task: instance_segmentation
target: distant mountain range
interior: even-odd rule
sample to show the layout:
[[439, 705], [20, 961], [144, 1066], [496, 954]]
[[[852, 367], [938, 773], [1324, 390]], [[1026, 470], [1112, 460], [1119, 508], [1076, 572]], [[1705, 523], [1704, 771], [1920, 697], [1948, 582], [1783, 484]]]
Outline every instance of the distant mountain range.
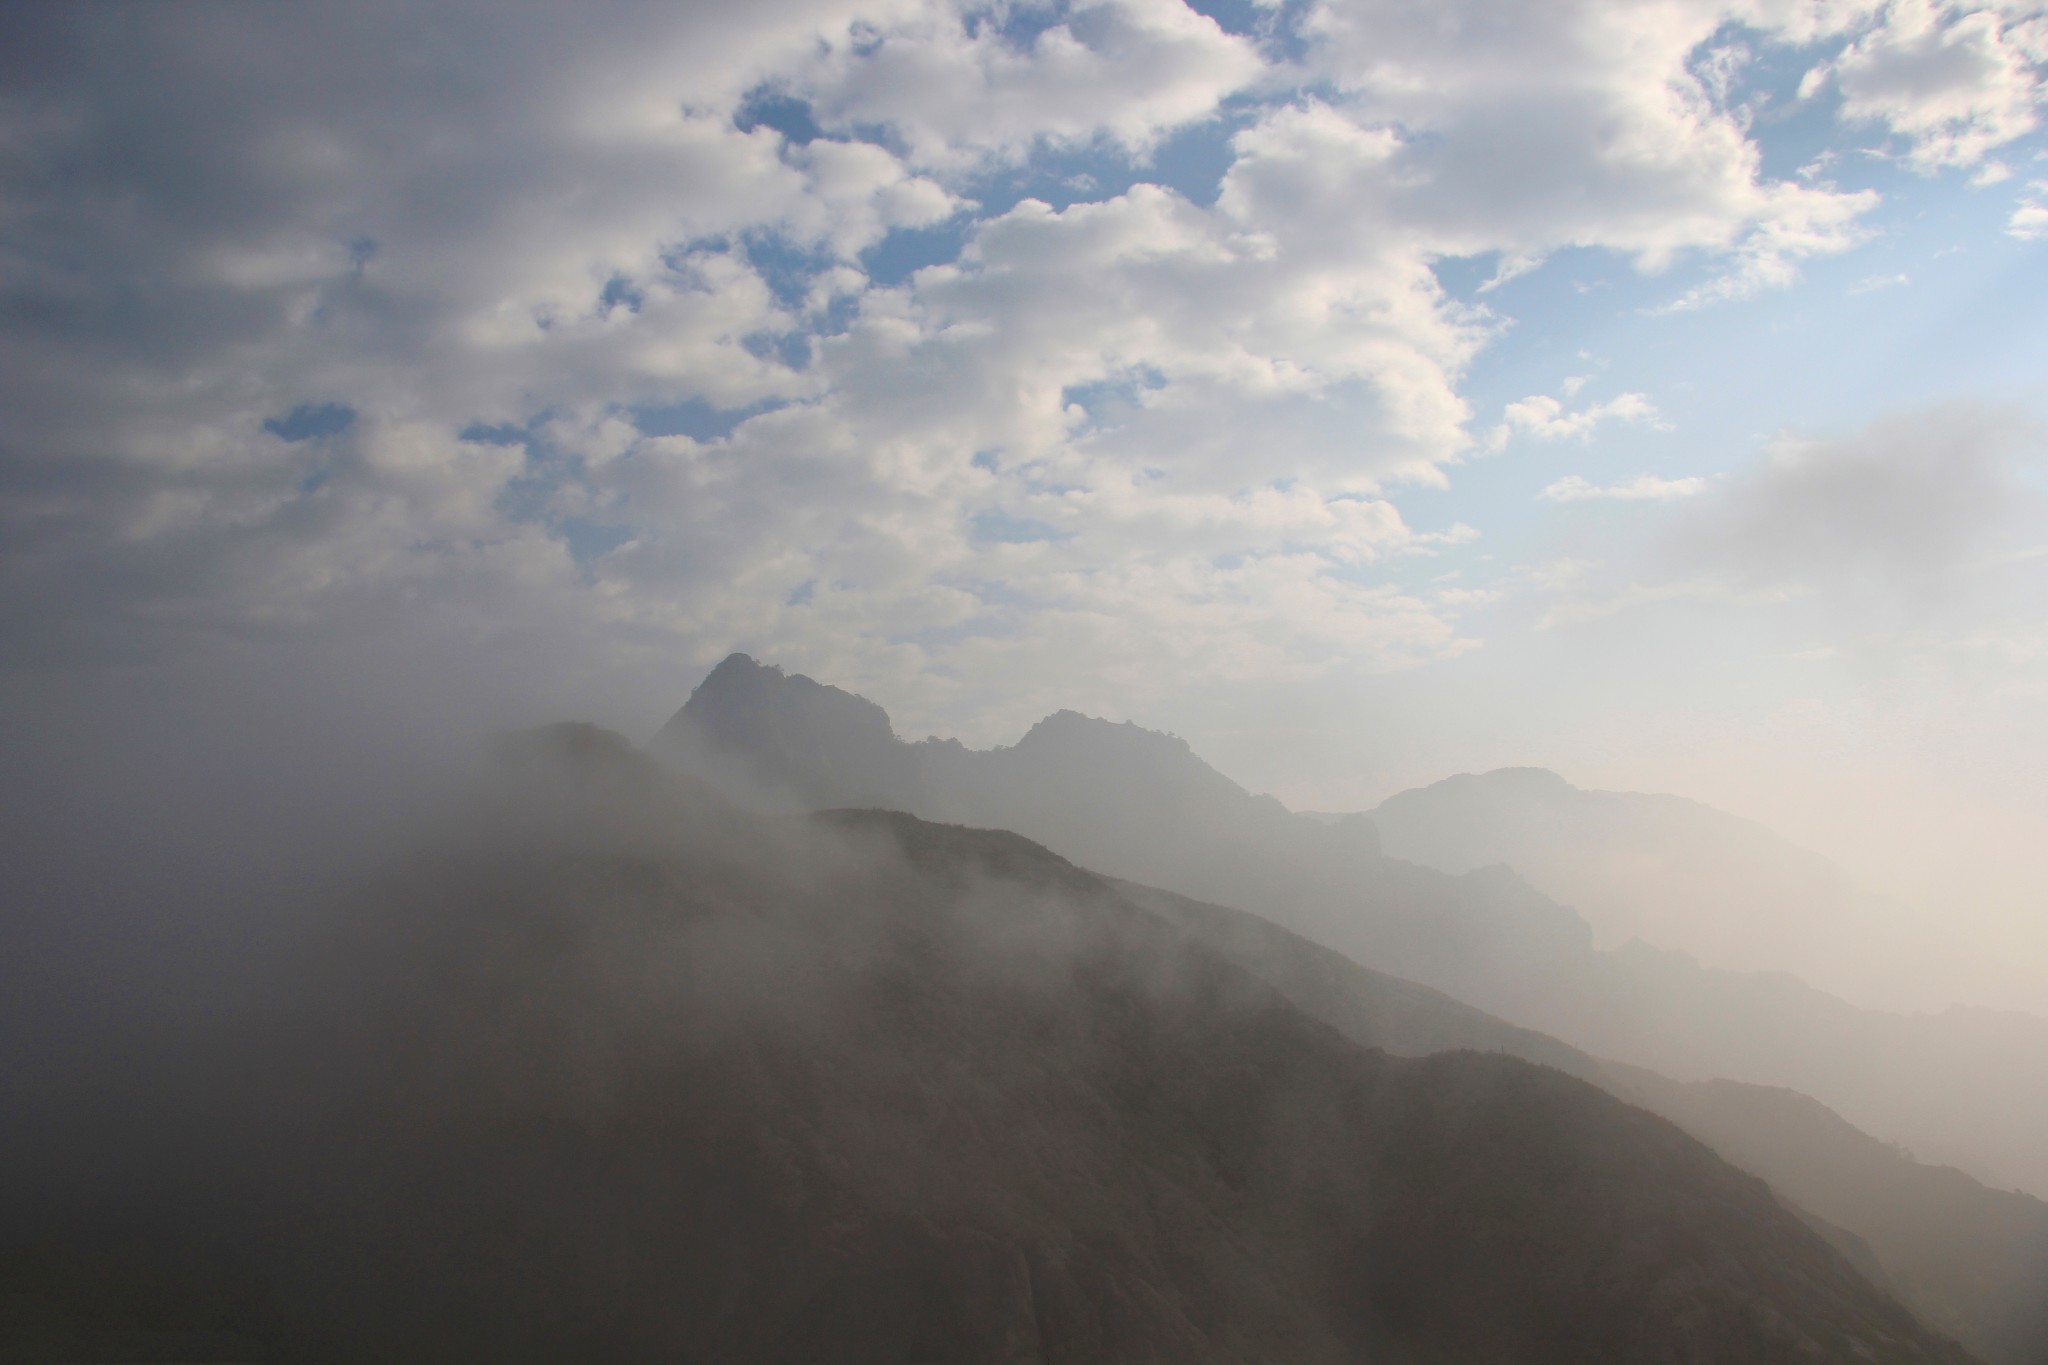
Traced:
[[159, 1048], [154, 1071], [31, 1096], [39, 1122], [9, 1134], [0, 1215], [0, 1343], [10, 1360], [547, 1361], [1072, 1363], [1335, 1362], [1967, 1362], [1971, 1357], [1918, 1322], [1844, 1250], [1678, 1128], [1566, 1072], [1599, 1064], [1425, 988], [1373, 973], [1249, 914], [1106, 880], [1013, 833], [961, 828], [871, 809], [782, 818], [743, 813], [604, 732], [571, 725], [510, 743], [472, 811], [347, 902], [251, 1015]]
[[1953, 1168], [1930, 1166], [1862, 1132], [1809, 1097], [1788, 1090], [1724, 1081], [1677, 1083], [1640, 1068], [1603, 1062], [1540, 1033], [1516, 1027], [1431, 989], [1373, 971], [1252, 915], [1123, 882], [1123, 893], [1255, 972], [1300, 1007], [1360, 1043], [1407, 1057], [1463, 1047], [1508, 1053], [1580, 1076], [1681, 1125], [1739, 1167], [1759, 1175], [1872, 1278], [1888, 1286], [1927, 1321], [1992, 1361], [2020, 1365], [2048, 1363], [2048, 1204], [2018, 1192], [1990, 1190]]
[[[1783, 973], [1743, 973], [1704, 967], [1687, 954], [1636, 943], [1600, 950], [1585, 919], [1499, 863], [1453, 874], [1384, 854], [1376, 821], [1359, 815], [1333, 821], [1297, 815], [1228, 781], [1173, 737], [1062, 712], [1037, 724], [1014, 746], [978, 752], [948, 741], [902, 742], [879, 707], [843, 691], [735, 655], [716, 668], [651, 745], [657, 755], [764, 809], [878, 807], [1021, 833], [1086, 867], [1209, 902], [1240, 906], [1372, 968], [1430, 986], [1590, 1054], [1690, 1083], [1720, 1079], [1811, 1094], [1856, 1127], [1945, 1163], [1962, 1164], [1989, 1185], [2048, 1191], [2048, 1019], [1967, 1009], [1917, 1016], [1860, 1009]], [[1399, 832], [1403, 841], [1431, 822], [1416, 818]]]
[[1547, 770], [1518, 768], [1455, 776], [1391, 797], [1370, 813], [1387, 854], [1456, 874], [1497, 863], [1510, 866], [1547, 895], [1585, 915], [1600, 947], [1615, 947], [1631, 939], [1686, 952], [1705, 966], [1740, 971], [1785, 971], [1859, 1004], [1917, 1010], [1946, 1003], [1958, 946], [1900, 903], [1863, 888], [1838, 866], [1757, 824], [1687, 799], [1671, 795], [1583, 790]]
[[[1730, 1078], [1810, 1093], [1861, 1127], [1997, 1184], [2048, 1197], [2048, 1018], [1958, 1007], [1932, 1016], [1862, 1010], [1784, 973], [1741, 973], [1704, 967], [1690, 955], [1634, 941], [1602, 951], [1582, 915], [1539, 892], [1516, 871], [1495, 863], [1454, 875], [1384, 854], [1376, 822], [1360, 815], [1332, 822], [1296, 814], [1229, 781], [1171, 736], [1060, 712], [1038, 723], [1014, 746], [974, 752], [952, 741], [901, 742], [879, 707], [850, 693], [734, 655], [714, 670], [652, 743], [655, 754], [769, 810], [869, 805], [1025, 834], [1085, 867], [1256, 912], [1367, 964], [1429, 985], [1589, 1051], [1685, 1080]], [[1411, 814], [1437, 797], [1387, 803]], [[1402, 831], [1436, 824], [1409, 817]]]

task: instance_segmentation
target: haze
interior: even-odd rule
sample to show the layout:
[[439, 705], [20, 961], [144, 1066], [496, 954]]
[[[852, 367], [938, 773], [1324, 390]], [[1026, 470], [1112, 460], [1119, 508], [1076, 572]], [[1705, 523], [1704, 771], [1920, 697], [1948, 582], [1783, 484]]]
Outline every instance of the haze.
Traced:
[[[90, 1036], [140, 1036], [218, 986], [257, 987], [362, 877], [431, 842], [503, 733], [572, 720], [606, 727], [678, 771], [692, 808], [770, 824], [831, 807], [870, 807], [1024, 836], [1107, 883], [1088, 905], [1217, 902], [1533, 1035], [1514, 1049], [1668, 1116], [1740, 1166], [1754, 1132], [1689, 1085], [1776, 1087], [1813, 1097], [1900, 1181], [1951, 1165], [2025, 1229], [2048, 1193], [2048, 1099], [2029, 1070], [2048, 1031], [2048, 11], [2035, 0], [822, 0], [296, 5], [82, 2], [0, 9], [0, 897], [4, 1051], [60, 1090]], [[1867, 1242], [1912, 1311], [2005, 1365], [2005, 1311], [1929, 1291], [1857, 1196], [1802, 1184], [1788, 1199]], [[1423, 905], [1486, 942], [1387, 928]], [[1780, 1193], [1810, 1167], [1753, 1160]]]
[[21, 6], [6, 17], [0, 478], [9, 724], [40, 734], [46, 693], [130, 689], [94, 719], [119, 734], [133, 703], [263, 671], [275, 709], [342, 676], [405, 676], [380, 703], [490, 722], [585, 714], [645, 735], [718, 657], [740, 647], [882, 700], [906, 731], [1004, 743], [1060, 705], [1174, 730], [1243, 782], [1307, 809], [1354, 809], [1453, 772], [1539, 764], [1592, 788], [1678, 792], [1765, 822], [2003, 958], [2048, 959], [2044, 872], [2043, 379], [2042, 18], [2027, 4], [1453, 6], [1117, 3], [979, 8], [895, 1], [863, 6], [350, 7], [336, 14], [197, 4]]

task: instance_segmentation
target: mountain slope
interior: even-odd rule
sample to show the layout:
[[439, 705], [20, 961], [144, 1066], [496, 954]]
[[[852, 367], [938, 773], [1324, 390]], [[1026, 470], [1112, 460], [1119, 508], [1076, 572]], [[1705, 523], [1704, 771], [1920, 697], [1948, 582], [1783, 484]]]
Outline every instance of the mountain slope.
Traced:
[[1392, 796], [1370, 813], [1388, 854], [1454, 873], [1501, 862], [1513, 867], [1545, 893], [1586, 915], [1602, 947], [1632, 939], [1687, 952], [1706, 966], [1740, 971], [1783, 970], [1849, 999], [1890, 1008], [1922, 1008], [1941, 999], [1944, 940], [1915, 926], [1904, 906], [1861, 888], [1839, 867], [1758, 825], [1690, 800], [1669, 795], [1581, 790], [1545, 769], [1507, 769], [1461, 775]]
[[[112, 1123], [55, 1095], [39, 1148], [8, 1153], [7, 1239], [91, 1223], [177, 1267], [208, 1261], [247, 1285], [219, 1313], [278, 1360], [1180, 1362], [1963, 1361], [1767, 1193], [1671, 1125], [1556, 1070], [1470, 1051], [1407, 1060], [1358, 1046], [1166, 919], [1020, 837], [858, 811], [802, 821], [751, 820], [647, 770], [613, 739], [578, 729], [537, 737], [492, 789], [487, 814], [421, 852], [358, 900], [275, 991], [257, 1023], [215, 1039], [176, 1083], [138, 1091]], [[54, 1273], [19, 1278], [48, 1356], [92, 1331], [93, 1292]]]
[[1926, 1321], [1964, 1340], [1989, 1361], [2023, 1365], [2048, 1365], [2048, 1204], [2015, 1191], [1989, 1190], [1958, 1170], [1919, 1163], [1908, 1154], [1859, 1131], [1818, 1102], [1792, 1091], [1721, 1081], [1680, 1084], [1634, 1068], [1609, 1067], [1608, 1084], [1619, 1094], [1674, 1121], [1820, 1218], [1855, 1229], [1881, 1266], [1885, 1282]]
[[1253, 915], [1123, 883], [1122, 893], [1259, 975], [1297, 1006], [1357, 1042], [1409, 1057], [1457, 1047], [1507, 1053], [1578, 1075], [1678, 1124], [1733, 1164], [1760, 1177], [1835, 1244], [1922, 1317], [1997, 1365], [2048, 1365], [2048, 1205], [2020, 1193], [1987, 1189], [1958, 1170], [1929, 1166], [1853, 1127], [1814, 1100], [1791, 1091], [1720, 1081], [1683, 1084], [1631, 1066], [1603, 1063], [1546, 1035], [1513, 1026], [1435, 991], [1369, 970]]
[[[1540, 896], [1504, 869], [1485, 869], [1457, 878], [1381, 856], [1376, 831], [1363, 817], [1327, 823], [1293, 814], [1272, 798], [1252, 795], [1204, 763], [1175, 737], [1062, 712], [1037, 723], [1015, 747], [976, 752], [951, 741], [896, 741], [880, 708], [844, 692], [734, 654], [716, 668], [649, 746], [662, 761], [713, 781], [741, 801], [772, 792], [771, 808], [809, 810], [844, 804], [900, 809], [928, 818], [1017, 831], [1092, 869], [1213, 902], [1246, 906], [1326, 941], [1349, 935], [1361, 962], [1433, 984], [1516, 973], [1527, 960], [1576, 957], [1588, 949], [1591, 933], [1577, 914]], [[1362, 899], [1377, 913], [1356, 913]]]
[[[1973, 1010], [1909, 1016], [1859, 1009], [1788, 976], [1711, 970], [1682, 954], [1635, 943], [1600, 952], [1585, 921], [1499, 865], [1452, 875], [1381, 854], [1369, 821], [1323, 822], [1243, 791], [1171, 737], [1062, 712], [1038, 725], [1016, 746], [976, 752], [950, 742], [902, 743], [872, 704], [737, 655], [720, 665], [656, 739], [653, 751], [689, 772], [741, 774], [736, 792], [763, 785], [746, 775], [765, 770], [790, 806], [897, 804], [923, 817], [1013, 829], [1095, 869], [1204, 900], [1242, 906], [1375, 968], [1422, 983], [1588, 1051], [1686, 1080], [1726, 1077], [1811, 1093], [1859, 1127], [1999, 1184], [2048, 1193], [2048, 1019]], [[761, 715], [775, 716], [773, 762], [756, 766]], [[858, 705], [863, 718], [858, 743], [835, 720]]]

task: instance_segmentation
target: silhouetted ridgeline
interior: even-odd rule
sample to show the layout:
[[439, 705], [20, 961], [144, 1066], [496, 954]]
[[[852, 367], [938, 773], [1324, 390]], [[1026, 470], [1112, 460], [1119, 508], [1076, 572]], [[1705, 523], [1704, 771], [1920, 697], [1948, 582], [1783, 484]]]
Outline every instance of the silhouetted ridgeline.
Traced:
[[[1136, 897], [1018, 837], [877, 813], [754, 818], [654, 769], [614, 736], [569, 726], [515, 744], [470, 811], [341, 907], [250, 1013], [197, 1023], [131, 1074], [30, 1097], [45, 1119], [13, 1134], [0, 1236], [10, 1360], [60, 1360], [113, 1346], [175, 1360], [211, 1348], [266, 1361], [1176, 1362], [1964, 1361], [1750, 1178], [1671, 1125], [1558, 1070], [1479, 1050], [1403, 1059], [1362, 1045], [1301, 1006], [1296, 995], [1345, 986], [1232, 912]], [[1423, 1046], [1502, 1039], [1555, 1048], [1416, 987], [1362, 976], [1339, 1017]]]
[[1509, 864], [1547, 894], [1585, 914], [1603, 948], [1635, 938], [1668, 949], [1684, 949], [1707, 967], [1785, 971], [1858, 1003], [1887, 1008], [1916, 1008], [1939, 994], [1926, 989], [1942, 943], [1929, 932], [1914, 932], [1906, 908], [1861, 888], [1839, 867], [1756, 824], [1677, 796], [1582, 790], [1547, 770], [1523, 768], [1455, 776], [1395, 795], [1369, 813], [1389, 854], [1455, 874], [1497, 863]]
[[1639, 1068], [1602, 1062], [1541, 1033], [1515, 1027], [1426, 987], [1377, 973], [1254, 916], [1124, 882], [1122, 893], [1216, 948], [1281, 991], [1291, 1002], [1358, 1042], [1409, 1057], [1457, 1047], [1502, 1052], [1549, 1065], [1594, 1082], [1681, 1125], [1740, 1168], [1758, 1175], [1858, 1265], [1926, 1320], [2000, 1365], [2037, 1365], [2048, 1360], [2048, 1205], [2020, 1193], [1987, 1189], [1957, 1170], [1926, 1165], [1856, 1129], [1812, 1099], [1795, 1092], [1725, 1081], [1680, 1084]]
[[656, 739], [655, 753], [747, 800], [795, 810], [842, 804], [890, 806], [931, 818], [1016, 830], [1091, 868], [1198, 898], [1247, 908], [1376, 968], [1421, 982], [1598, 1054], [1688, 1080], [1728, 1077], [1809, 1092], [1864, 1129], [2042, 1197], [2048, 1186], [2048, 1018], [1958, 1008], [1939, 1015], [1898, 1015], [1856, 1008], [1785, 975], [1708, 970], [1688, 956], [1636, 943], [1598, 952], [1586, 922], [1500, 865], [1453, 875], [1382, 855], [1371, 822], [1359, 817], [1331, 824], [1245, 792], [1170, 737], [1062, 712], [1038, 724], [1016, 746], [976, 752], [950, 742], [902, 743], [872, 703], [736, 655], [721, 664]]
[[1756, 1172], [1819, 1219], [1851, 1229], [1878, 1264], [1880, 1279], [1929, 1323], [1963, 1340], [1988, 1360], [2027, 1365], [2048, 1361], [2048, 1205], [2019, 1192], [1988, 1189], [1958, 1170], [1919, 1163], [1901, 1150], [1872, 1138], [1807, 1096], [1787, 1090], [1720, 1081], [1679, 1084], [1636, 1068], [1608, 1067], [1610, 1089], [1679, 1123], [1740, 1167]]
[[[1977, 1196], [2007, 1202], [2022, 1228], [2048, 1226], [2048, 1207], [1899, 1155], [1871, 1176], [1869, 1214], [1816, 1174], [1824, 1165], [1777, 1150], [1782, 1128], [1705, 1121], [1699, 1103], [1734, 1106], [1739, 1087], [1679, 1106], [1673, 1096], [1697, 1093], [1627, 1084], [1592, 1053], [1694, 1079], [1726, 1076], [1813, 1092], [1866, 1128], [2018, 1179], [2030, 1171], [2048, 1186], [2048, 1028], [2036, 1020], [1975, 1010], [1914, 1017], [1857, 1009], [1786, 976], [1706, 970], [1684, 955], [1640, 946], [1597, 952], [1584, 922], [1498, 865], [1453, 875], [1383, 856], [1370, 820], [1300, 817], [1229, 782], [1173, 738], [1062, 712], [1037, 725], [1015, 747], [977, 752], [948, 741], [900, 742], [880, 709], [860, 698], [736, 655], [718, 667], [655, 741], [654, 752], [763, 808], [794, 810], [841, 804], [893, 806], [934, 818], [1016, 829], [1087, 866], [1198, 898], [1241, 905], [1345, 953], [1321, 961], [1296, 939], [1230, 912], [1181, 901], [1183, 927], [1224, 935], [1232, 952], [1258, 940], [1261, 968], [1295, 1000], [1353, 1036], [1402, 1052], [1470, 1044], [1498, 1048], [1572, 1070], [1671, 1115], [1714, 1142], [1745, 1128], [1756, 1140], [1721, 1150], [1771, 1181], [1844, 1246], [1869, 1257], [1918, 1309], [2002, 1363], [2033, 1365], [2048, 1359], [2048, 1322], [2026, 1305], [2048, 1301], [2048, 1250], [2027, 1234], [2000, 1232], [1967, 1257], [1949, 1254]], [[1442, 1002], [1407, 1036], [1360, 1017], [1402, 994]], [[1976, 1194], [1925, 1218], [1894, 1218], [1876, 1211], [1956, 1181]], [[1357, 962], [1430, 985], [1529, 1027], [1517, 1030], [1430, 991], [1355, 967]], [[1838, 1118], [1849, 1165], [1871, 1140]], [[1538, 795], [1571, 788], [1549, 773], [1529, 773]], [[1127, 886], [1162, 914], [1179, 898]], [[1492, 839], [1481, 818], [1473, 842]]]

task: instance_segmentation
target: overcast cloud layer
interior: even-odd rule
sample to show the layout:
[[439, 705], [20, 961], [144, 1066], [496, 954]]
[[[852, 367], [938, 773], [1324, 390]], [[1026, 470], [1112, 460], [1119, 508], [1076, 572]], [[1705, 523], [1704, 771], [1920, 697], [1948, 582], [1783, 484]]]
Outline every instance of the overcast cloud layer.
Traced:
[[[1508, 660], [1468, 699], [1529, 709], [1486, 753], [1441, 745], [1434, 764], [1537, 759], [1577, 722], [1541, 717], [1547, 693], [1608, 694], [1526, 666], [1545, 638], [1650, 614], [1747, 656], [1874, 659], [1884, 679], [1915, 672], [1943, 716], [1988, 695], [2010, 720], [1961, 751], [2040, 743], [2048, 666], [2042, 621], [2041, 388], [1957, 385], [1917, 413], [1875, 394], [1733, 417], [1739, 440], [1686, 414], [1718, 406], [1708, 329], [1849, 272], [1813, 309], [1913, 295], [1915, 272], [1874, 260], [1923, 194], [1974, 206], [1958, 251], [2018, 256], [2040, 280], [2045, 17], [2037, 4], [1751, 0], [1355, 0], [958, 5], [904, 0], [635, 5], [81, 5], [13, 7], [0, 32], [0, 658], [19, 697], [261, 656], [309, 687], [487, 697], [481, 713], [563, 706], [646, 727], [733, 647], [869, 691], [908, 724], [991, 742], [1059, 704], [1176, 722], [1228, 768], [1295, 798], [1364, 804], [1391, 778], [1427, 778], [1432, 760], [1366, 741], [1368, 702], [1411, 705], [1396, 722], [1448, 736], [1458, 718], [1366, 680]], [[1644, 756], [1628, 785], [1714, 784], [1670, 737], [1694, 698], [1649, 678], [1637, 731], [1579, 727], [1610, 781], [1633, 732]], [[1604, 296], [1616, 347], [1694, 337], [1685, 386], [1610, 350], [1513, 363]], [[1879, 705], [1860, 665], [1815, 688], [1774, 680], [1773, 711]], [[1770, 816], [1766, 763], [1700, 795]], [[1301, 717], [1327, 728], [1350, 777], [1313, 769]], [[1912, 789], [1923, 754], [1907, 742], [1882, 749], [1890, 788]], [[2048, 869], [1991, 880], [2038, 905]], [[1988, 809], [2003, 790], [1975, 767], [1956, 781]]]

